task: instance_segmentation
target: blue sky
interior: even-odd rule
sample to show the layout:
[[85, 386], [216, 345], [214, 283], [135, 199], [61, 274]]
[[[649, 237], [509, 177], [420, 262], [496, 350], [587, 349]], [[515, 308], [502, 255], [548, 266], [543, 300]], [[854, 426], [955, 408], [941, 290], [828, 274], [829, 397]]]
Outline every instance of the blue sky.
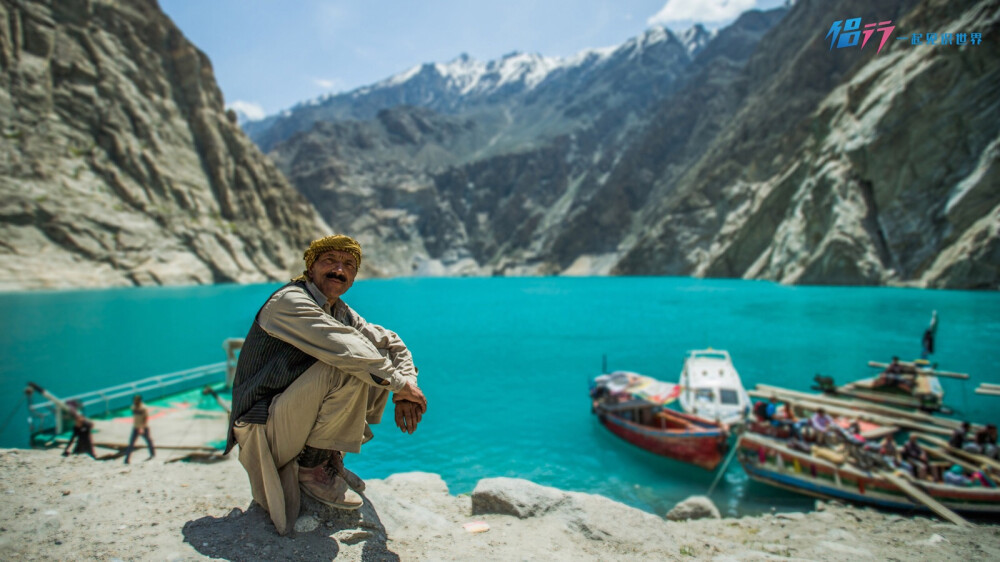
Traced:
[[727, 24], [744, 11], [755, 7], [768, 8], [783, 4], [785, 0], [506, 0], [502, 2], [467, 0], [160, 0], [160, 6], [190, 40], [209, 56], [228, 106], [235, 106], [249, 113], [271, 114], [326, 93], [346, 91], [375, 82], [424, 62], [446, 62], [464, 52], [484, 62], [513, 51], [534, 52], [546, 56], [568, 56], [585, 49], [616, 45], [656, 24], [686, 30], [697, 20], [712, 28]]

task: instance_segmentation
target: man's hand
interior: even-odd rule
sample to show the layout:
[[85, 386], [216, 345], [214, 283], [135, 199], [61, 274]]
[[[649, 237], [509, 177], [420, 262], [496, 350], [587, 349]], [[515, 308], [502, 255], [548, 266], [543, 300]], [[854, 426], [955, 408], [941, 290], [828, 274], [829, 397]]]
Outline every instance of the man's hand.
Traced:
[[405, 385], [402, 389], [395, 391], [393, 399], [396, 402], [403, 400], [412, 402], [418, 405], [422, 414], [427, 410], [427, 401], [423, 393], [418, 386], [414, 382], [407, 380]]
[[395, 403], [395, 422], [402, 432], [412, 434], [416, 429], [422, 417], [422, 409], [418, 403], [407, 400], [400, 400]]
[[394, 393], [393, 401], [395, 402], [395, 417], [396, 425], [405, 433], [413, 434], [416, 428], [427, 408], [427, 402], [425, 396], [419, 388], [414, 382], [407, 380], [406, 385], [401, 389]]

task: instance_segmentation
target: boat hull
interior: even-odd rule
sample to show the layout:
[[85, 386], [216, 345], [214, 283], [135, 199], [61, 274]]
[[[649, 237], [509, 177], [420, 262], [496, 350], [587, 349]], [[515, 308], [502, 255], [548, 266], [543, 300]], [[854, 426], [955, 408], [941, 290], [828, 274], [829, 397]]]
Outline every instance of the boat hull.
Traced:
[[720, 463], [727, 448], [727, 432], [720, 426], [713, 427], [709, 426], [702, 429], [666, 430], [635, 423], [614, 414], [598, 410], [597, 414], [601, 424], [614, 434], [629, 443], [652, 453], [695, 465], [706, 470], [713, 470]]
[[[876, 472], [863, 471], [847, 465], [837, 465], [804, 453], [787, 449], [776, 440], [745, 433], [737, 443], [739, 461], [750, 478], [761, 483], [822, 499], [834, 499], [886, 509], [930, 511], [925, 505], [914, 501], [900, 488]], [[978, 515], [1000, 515], [1000, 488], [964, 487], [933, 483], [922, 483], [923, 492], [950, 509], [960, 513]]]

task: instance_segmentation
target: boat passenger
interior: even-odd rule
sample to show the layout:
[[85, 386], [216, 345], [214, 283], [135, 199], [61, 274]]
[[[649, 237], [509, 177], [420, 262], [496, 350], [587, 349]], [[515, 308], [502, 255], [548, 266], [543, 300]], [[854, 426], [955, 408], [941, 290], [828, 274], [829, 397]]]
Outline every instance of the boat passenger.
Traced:
[[810, 419], [810, 426], [816, 431], [820, 433], [826, 433], [834, 423], [834, 421], [826, 412], [823, 407], [817, 409], [813, 416]]
[[998, 432], [996, 424], [987, 424], [985, 427], [985, 441], [983, 447], [983, 454], [995, 460], [1000, 460], [1000, 446], [998, 446]]
[[907, 392], [911, 392], [916, 384], [915, 377], [917, 373], [917, 369], [912, 366], [904, 365], [900, 362], [898, 356], [894, 356], [891, 362], [882, 373], [878, 376], [874, 382], [874, 387], [885, 386], [896, 386]]
[[963, 449], [967, 436], [971, 430], [971, 424], [967, 421], [963, 421], [960, 428], [956, 428], [948, 442], [949, 446], [958, 449]]
[[947, 484], [966, 487], [976, 485], [979, 483], [970, 478], [965, 476], [962, 468], [959, 464], [954, 464], [943, 475], [943, 482]]
[[860, 422], [856, 417], [844, 431], [846, 438], [858, 445], [864, 445], [866, 441], [865, 437], [861, 434]]
[[891, 361], [879, 376], [875, 380], [874, 386], [897, 385], [903, 372], [903, 366], [900, 364], [898, 356], [893, 356]]
[[966, 442], [962, 448], [966, 452], [988, 456], [992, 457], [995, 453], [996, 445], [995, 441], [991, 442], [990, 437], [990, 430], [985, 427], [976, 431], [972, 440]]
[[777, 425], [778, 399], [772, 395], [767, 402], [757, 402], [754, 407], [754, 412], [759, 421], [769, 423], [772, 425]]
[[887, 465], [892, 468], [899, 468], [907, 471], [912, 472], [912, 466], [901, 458], [896, 444], [891, 435], [886, 435], [883, 440], [879, 448], [879, 454]]
[[929, 462], [927, 453], [920, 445], [917, 440], [917, 435], [911, 435], [903, 448], [901, 456], [905, 461], [911, 465], [913, 475], [920, 479], [924, 479], [928, 478], [929, 470]]

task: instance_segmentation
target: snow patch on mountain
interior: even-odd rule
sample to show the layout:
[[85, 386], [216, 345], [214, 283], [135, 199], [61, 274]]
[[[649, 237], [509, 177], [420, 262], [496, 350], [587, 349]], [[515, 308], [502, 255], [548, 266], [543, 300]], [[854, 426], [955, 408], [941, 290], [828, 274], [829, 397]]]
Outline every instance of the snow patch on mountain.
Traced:
[[[664, 42], [675, 41], [683, 45], [688, 56], [693, 58], [714, 36], [714, 32], [707, 31], [699, 24], [684, 32], [675, 33], [665, 27], [652, 27], [642, 34], [619, 45], [587, 49], [567, 57], [546, 56], [536, 53], [511, 52], [493, 61], [480, 61], [465, 53], [448, 62], [419, 64], [379, 82], [353, 90], [348, 94], [355, 99], [380, 90], [399, 87], [418, 79], [441, 80], [446, 88], [459, 95], [489, 95], [506, 87], [522, 87], [526, 92], [537, 87], [556, 71], [573, 69], [582, 66], [597, 67], [619, 54], [635, 57]], [[327, 94], [303, 105], [321, 105], [324, 101], [342, 94]]]

